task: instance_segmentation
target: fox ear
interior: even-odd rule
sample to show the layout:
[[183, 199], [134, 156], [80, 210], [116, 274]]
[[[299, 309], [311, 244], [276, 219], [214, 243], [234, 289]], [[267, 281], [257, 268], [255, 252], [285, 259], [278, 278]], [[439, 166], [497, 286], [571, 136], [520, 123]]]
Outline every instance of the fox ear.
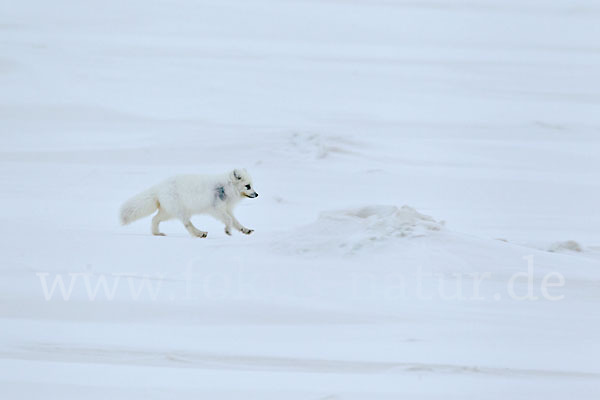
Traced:
[[241, 180], [242, 178], [240, 172], [236, 169], [235, 168], [232, 172], [232, 177], [237, 180]]

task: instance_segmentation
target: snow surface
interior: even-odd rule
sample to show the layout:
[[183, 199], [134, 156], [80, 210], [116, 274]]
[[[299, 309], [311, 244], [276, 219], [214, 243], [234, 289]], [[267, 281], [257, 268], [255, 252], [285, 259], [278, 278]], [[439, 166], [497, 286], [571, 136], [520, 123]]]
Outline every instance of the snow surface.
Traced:
[[[600, 395], [600, 72], [600, 2], [581, 0], [483, 0], [469, 1], [337, 0], [21, 1], [0, 3], [0, 231], [0, 397], [4, 399], [101, 399], [196, 398], [225, 399], [597, 399]], [[227, 237], [219, 223], [201, 215], [192, 220], [209, 238], [193, 240], [177, 220], [162, 224], [166, 237], [151, 237], [149, 218], [125, 227], [118, 226], [118, 207], [130, 196], [171, 175], [182, 173], [223, 173], [235, 167], [248, 167], [261, 197], [241, 203], [236, 216], [255, 233]], [[69, 300], [64, 300], [58, 285], [46, 301], [56, 276], [63, 277]], [[534, 300], [518, 300], [509, 294], [527, 295], [530, 270]]]

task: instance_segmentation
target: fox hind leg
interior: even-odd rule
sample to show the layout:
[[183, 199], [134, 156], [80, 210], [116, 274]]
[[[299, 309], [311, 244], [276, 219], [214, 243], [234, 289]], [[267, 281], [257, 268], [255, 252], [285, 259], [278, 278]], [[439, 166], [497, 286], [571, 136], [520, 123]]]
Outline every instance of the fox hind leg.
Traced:
[[191, 222], [189, 218], [181, 220], [188, 231], [192, 236], [202, 238], [206, 238], [208, 233], [209, 232], [202, 231], [196, 228]]
[[171, 216], [162, 208], [161, 208], [159, 204], [158, 212], [154, 216], [152, 219], [152, 224], [151, 226], [152, 234], [158, 236], [166, 236], [165, 234], [160, 232], [159, 227], [160, 222], [166, 221], [167, 220], [171, 218]]
[[198, 237], [203, 238], [207, 237], [207, 232], [197, 229], [192, 223], [190, 219], [191, 215], [187, 210], [178, 203], [177, 199], [171, 199], [169, 206], [169, 215], [173, 216], [181, 221], [190, 234], [194, 237]]

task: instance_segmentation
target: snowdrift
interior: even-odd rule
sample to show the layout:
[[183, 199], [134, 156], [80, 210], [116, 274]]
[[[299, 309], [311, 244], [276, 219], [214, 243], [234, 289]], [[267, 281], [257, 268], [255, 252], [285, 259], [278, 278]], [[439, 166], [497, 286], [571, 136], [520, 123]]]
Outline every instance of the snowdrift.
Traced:
[[301, 254], [321, 254], [325, 253], [346, 254], [353, 254], [363, 250], [387, 245], [396, 240], [423, 236], [442, 229], [445, 222], [436, 220], [430, 216], [420, 213], [410, 206], [405, 205], [399, 208], [392, 205], [371, 205], [363, 207], [322, 212], [316, 221], [297, 229], [291, 235], [283, 235], [278, 244], [278, 248]]
[[568, 241], [555, 242], [550, 245], [547, 250], [550, 252], [582, 252], [583, 250], [582, 246], [577, 242], [573, 240], [566, 240]]

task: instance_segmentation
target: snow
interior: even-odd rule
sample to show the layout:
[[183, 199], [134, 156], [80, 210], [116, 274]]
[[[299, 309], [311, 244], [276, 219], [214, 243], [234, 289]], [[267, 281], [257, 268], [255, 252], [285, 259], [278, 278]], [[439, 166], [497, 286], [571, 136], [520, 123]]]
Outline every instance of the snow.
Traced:
[[[0, 196], [3, 206], [0, 211], [0, 391], [2, 398], [119, 399], [155, 398], [268, 399], [557, 399], [562, 398], [597, 399], [600, 394], [600, 212], [600, 155], [599, 5], [586, 0], [370, 1], [363, 0], [91, 1], [84, 2], [26, 0], [0, 3]], [[209, 237], [194, 240], [177, 220], [160, 224], [167, 237], [150, 236], [150, 217], [121, 228], [117, 210], [127, 198], [174, 174], [223, 173], [237, 167], [248, 168], [260, 198], [243, 200], [235, 214], [254, 234], [226, 236], [220, 223], [199, 215], [192, 220]]]

